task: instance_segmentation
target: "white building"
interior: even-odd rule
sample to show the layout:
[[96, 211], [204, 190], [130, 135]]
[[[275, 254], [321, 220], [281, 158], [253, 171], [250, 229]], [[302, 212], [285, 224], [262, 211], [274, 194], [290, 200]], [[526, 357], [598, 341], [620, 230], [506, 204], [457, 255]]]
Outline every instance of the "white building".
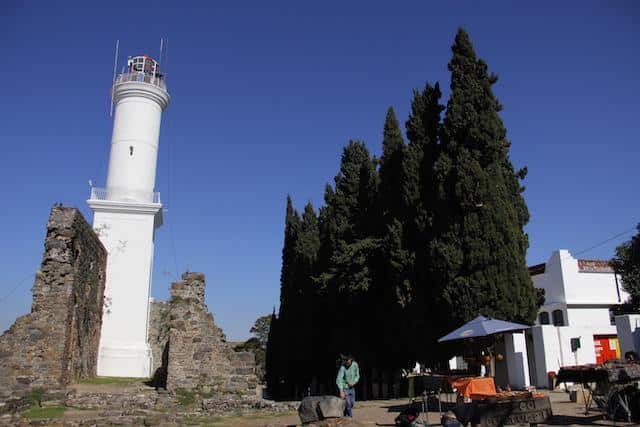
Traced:
[[[545, 302], [539, 311], [536, 325], [527, 331], [527, 350], [531, 384], [540, 387], [548, 387], [548, 373], [552, 371], [557, 373], [561, 366], [590, 363], [599, 363], [621, 356], [615, 323], [609, 308], [628, 300], [628, 295], [622, 288], [619, 281], [608, 261], [576, 259], [566, 250], [558, 250], [553, 253], [547, 262], [529, 268], [534, 286], [545, 290]], [[572, 338], [575, 344], [572, 349]]]
[[149, 56], [137, 56], [129, 59], [126, 72], [119, 75], [114, 83], [112, 94], [115, 111], [106, 188], [92, 188], [90, 199], [86, 201], [94, 213], [94, 226], [108, 252], [104, 309], [99, 350], [97, 372], [99, 376], [149, 377], [151, 368], [151, 353], [147, 340], [149, 301], [153, 263], [155, 230], [162, 225], [162, 209], [159, 193], [154, 192], [161, 116], [170, 99], [158, 63]]

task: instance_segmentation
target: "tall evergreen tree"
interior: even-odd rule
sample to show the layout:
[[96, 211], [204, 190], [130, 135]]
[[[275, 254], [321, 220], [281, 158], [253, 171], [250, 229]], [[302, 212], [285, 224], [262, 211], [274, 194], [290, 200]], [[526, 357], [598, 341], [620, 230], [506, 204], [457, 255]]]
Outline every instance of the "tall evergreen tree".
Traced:
[[382, 343], [383, 351], [375, 351], [376, 359], [371, 361], [378, 367], [391, 367], [401, 362], [405, 348], [399, 343], [408, 342], [408, 337], [399, 338], [405, 331], [403, 319], [406, 307], [411, 297], [411, 271], [413, 267], [413, 254], [405, 249], [404, 222], [407, 212], [407, 205], [403, 196], [406, 177], [405, 164], [407, 149], [395, 112], [392, 107], [388, 108], [383, 130], [382, 151], [379, 170], [378, 215], [377, 228], [374, 234], [380, 237], [377, 259], [374, 265], [376, 280], [369, 294], [370, 308], [382, 314], [371, 320], [371, 334], [367, 339], [373, 343], [378, 343], [380, 337], [393, 337], [393, 342]]
[[449, 328], [482, 314], [515, 321], [530, 322], [534, 320], [537, 309], [535, 292], [525, 262], [528, 240], [523, 228], [529, 217], [519, 180], [525, 172], [515, 172], [508, 156], [510, 143], [506, 139], [506, 131], [498, 113], [502, 109], [491, 88], [498, 78], [488, 72], [486, 63], [477, 57], [467, 33], [460, 29], [452, 46], [453, 56], [449, 64], [451, 75], [451, 96], [447, 106], [441, 141], [441, 150], [437, 165], [438, 202], [435, 223], [437, 235], [432, 244], [432, 275], [441, 286], [439, 302], [449, 320], [440, 324]]
[[269, 366], [275, 371], [268, 377], [277, 382], [275, 393], [287, 395], [295, 392], [294, 388], [299, 378], [290, 376], [298, 372], [296, 368], [304, 358], [303, 349], [295, 346], [287, 347], [286, 344], [294, 341], [299, 335], [301, 312], [304, 308], [302, 306], [302, 291], [299, 281], [300, 269], [297, 248], [300, 237], [301, 227], [301, 220], [298, 212], [294, 209], [291, 197], [287, 195], [284, 241], [282, 255], [282, 259], [279, 313], [272, 338], [278, 347], [271, 355], [276, 361]]
[[335, 191], [326, 191], [326, 207], [321, 210], [320, 223], [320, 234], [327, 242], [321, 244], [321, 259], [319, 264], [326, 269], [318, 276], [319, 285], [326, 289], [327, 301], [334, 314], [328, 319], [330, 334], [327, 348], [334, 356], [341, 352], [351, 351], [357, 354], [360, 358], [365, 357], [364, 346], [367, 326], [365, 324], [366, 294], [374, 279], [371, 266], [376, 253], [378, 240], [371, 235], [375, 217], [378, 179], [375, 163], [365, 145], [359, 141], [350, 141], [343, 151], [339, 173], [335, 178]]
[[322, 296], [317, 293], [315, 280], [313, 280], [317, 267], [317, 262], [320, 245], [320, 238], [317, 217], [311, 201], [304, 208], [299, 236], [296, 247], [297, 269], [297, 282], [302, 292], [299, 310], [299, 322], [298, 335], [295, 341], [297, 347], [301, 348], [300, 359], [297, 363], [303, 376], [299, 380], [299, 389], [304, 391], [311, 382], [314, 373], [303, 367], [309, 366], [309, 362], [318, 347], [314, 331], [321, 323], [316, 326], [316, 315], [323, 315], [318, 309], [323, 309], [321, 302]]
[[359, 358], [365, 380], [371, 367], [394, 370], [418, 359], [436, 366], [444, 357], [435, 341], [441, 334], [480, 313], [523, 322], [533, 321], [540, 301], [532, 285], [525, 262], [528, 239], [523, 230], [530, 217], [522, 194], [526, 169], [516, 171], [510, 160], [506, 131], [499, 116], [500, 106], [490, 87], [498, 78], [488, 73], [486, 63], [477, 58], [467, 34], [462, 29], [457, 34], [449, 67], [451, 74], [451, 93], [443, 123], [440, 86], [436, 83], [414, 91], [406, 131], [408, 145], [404, 142], [394, 110], [389, 108], [384, 125], [381, 159], [372, 158], [364, 143], [351, 140], [344, 149], [333, 187], [328, 183], [318, 216], [308, 203], [301, 219], [288, 197], [287, 204], [279, 316], [273, 316], [267, 351], [267, 379], [270, 386], [284, 384], [281, 394], [298, 398], [312, 378], [297, 374], [310, 365], [330, 391], [334, 386], [335, 367], [332, 360], [341, 352], [351, 351]]
[[628, 241], [616, 247], [616, 255], [611, 261], [616, 273], [620, 275], [624, 290], [629, 293], [631, 302], [636, 305], [640, 305], [640, 223], [637, 226], [638, 233]]
[[407, 159], [405, 166], [407, 179], [403, 191], [406, 204], [413, 207], [410, 215], [418, 221], [417, 227], [424, 230], [428, 214], [427, 210], [431, 210], [433, 199], [434, 173], [433, 171], [435, 162], [438, 156], [438, 138], [440, 131], [440, 116], [444, 107], [440, 104], [441, 92], [438, 82], [432, 87], [428, 82], [422, 91], [414, 90], [411, 106], [411, 114], [406, 123], [407, 135], [409, 142]]
[[402, 190], [405, 177], [403, 168], [406, 152], [406, 148], [395, 112], [393, 108], [389, 107], [386, 117], [383, 131], [382, 154], [380, 161], [379, 174], [380, 178], [379, 191], [380, 206], [379, 210], [382, 217], [382, 223], [380, 228], [384, 229], [386, 225], [392, 224], [393, 220], [404, 216], [404, 207]]
[[282, 367], [280, 363], [280, 358], [283, 351], [282, 343], [279, 338], [279, 325], [274, 306], [274, 309], [271, 318], [269, 332], [268, 334], [265, 360], [265, 378], [269, 391], [276, 397], [281, 397], [281, 391], [279, 386]]
[[428, 249], [433, 237], [433, 224], [436, 182], [434, 174], [435, 163], [439, 153], [438, 138], [440, 130], [440, 115], [444, 108], [440, 103], [441, 93], [438, 82], [433, 86], [427, 83], [422, 91], [414, 90], [411, 106], [411, 113], [406, 123], [407, 135], [409, 141], [407, 158], [404, 167], [406, 179], [402, 191], [406, 206], [406, 214], [402, 221], [405, 229], [404, 245], [407, 251], [413, 255], [414, 259], [411, 271], [411, 294], [410, 303], [404, 313], [405, 323], [404, 330], [414, 336], [423, 336], [423, 341], [409, 340], [409, 345], [405, 352], [408, 358], [431, 362], [434, 356], [433, 345], [435, 338], [432, 326], [437, 318], [434, 303], [434, 288], [430, 274], [430, 258]]

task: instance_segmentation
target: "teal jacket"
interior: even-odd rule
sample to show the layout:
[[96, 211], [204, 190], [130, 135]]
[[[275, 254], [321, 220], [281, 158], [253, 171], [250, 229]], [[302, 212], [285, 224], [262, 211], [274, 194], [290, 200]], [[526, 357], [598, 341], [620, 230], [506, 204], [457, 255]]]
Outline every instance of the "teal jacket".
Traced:
[[349, 384], [355, 385], [359, 381], [360, 377], [359, 372], [359, 367], [356, 361], [352, 361], [351, 365], [348, 369], [344, 366], [341, 366], [338, 373], [336, 380], [336, 384], [339, 390], [345, 390], [349, 389]]

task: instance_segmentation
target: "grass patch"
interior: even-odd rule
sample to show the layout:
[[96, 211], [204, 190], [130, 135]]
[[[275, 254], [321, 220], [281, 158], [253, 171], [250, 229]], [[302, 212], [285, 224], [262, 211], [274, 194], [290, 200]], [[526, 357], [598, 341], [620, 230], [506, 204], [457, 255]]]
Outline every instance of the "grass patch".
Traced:
[[129, 385], [142, 382], [148, 379], [137, 378], [119, 377], [93, 377], [81, 381], [80, 384], [99, 385]]
[[[242, 416], [245, 418], [262, 419], [266, 419], [284, 417], [292, 415], [297, 414], [297, 412], [291, 411], [289, 412], [283, 412], [267, 414], [259, 413], [246, 415]], [[239, 417], [237, 418], [241, 418], [243, 417]]]
[[62, 406], [52, 406], [48, 407], [34, 407], [22, 413], [22, 417], [29, 419], [56, 418], [62, 416], [67, 409], [66, 407]]
[[194, 405], [196, 402], [196, 392], [183, 389], [177, 389], [175, 392], [179, 405], [186, 407]]
[[29, 402], [32, 407], [42, 407], [42, 401], [46, 393], [45, 388], [38, 387], [30, 390], [25, 396], [26, 400]]
[[295, 412], [287, 412], [289, 413], [266, 414], [251, 414], [227, 416], [194, 416], [186, 417], [183, 421], [184, 425], [197, 426], [209, 426], [213, 427], [220, 426], [238, 426], [238, 427], [246, 425], [247, 420], [262, 420], [275, 419], [293, 414]]
[[224, 418], [220, 416], [195, 416], [193, 417], [188, 417], [183, 420], [185, 425], [198, 426], [205, 426], [224, 425]]

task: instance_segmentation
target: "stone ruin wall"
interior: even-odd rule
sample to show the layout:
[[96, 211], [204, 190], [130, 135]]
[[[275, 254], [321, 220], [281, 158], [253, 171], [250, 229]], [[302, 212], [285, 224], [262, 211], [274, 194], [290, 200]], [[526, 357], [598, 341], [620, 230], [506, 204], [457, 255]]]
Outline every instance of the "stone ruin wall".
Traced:
[[[157, 319], [163, 317], [167, 319], [168, 326], [153, 326], [152, 331], [168, 331], [168, 346], [163, 349], [167, 361], [166, 386], [168, 390], [175, 391], [180, 389], [200, 391], [215, 394], [231, 394], [255, 396], [258, 381], [255, 372], [255, 359], [253, 354], [248, 352], [236, 352], [227, 342], [223, 331], [215, 325], [213, 317], [204, 302], [205, 292], [205, 279], [203, 273], [184, 273], [181, 280], [171, 285], [171, 299], [168, 304], [168, 312], [162, 313], [162, 306], [158, 305], [151, 310], [156, 312], [151, 317]], [[163, 337], [150, 334], [151, 341], [156, 343], [155, 355], [161, 351]]]
[[148, 340], [152, 353], [152, 380], [155, 385], [162, 387], [166, 386], [168, 359], [169, 323], [169, 310], [170, 306], [169, 302], [157, 300], [153, 299], [150, 303]]
[[0, 394], [8, 395], [13, 391], [19, 391], [34, 387], [58, 387], [79, 379], [95, 376], [102, 318], [107, 252], [92, 229], [77, 209], [59, 206], [53, 206], [48, 220], [44, 254], [40, 270], [36, 274], [31, 313], [20, 317], [0, 338]]

